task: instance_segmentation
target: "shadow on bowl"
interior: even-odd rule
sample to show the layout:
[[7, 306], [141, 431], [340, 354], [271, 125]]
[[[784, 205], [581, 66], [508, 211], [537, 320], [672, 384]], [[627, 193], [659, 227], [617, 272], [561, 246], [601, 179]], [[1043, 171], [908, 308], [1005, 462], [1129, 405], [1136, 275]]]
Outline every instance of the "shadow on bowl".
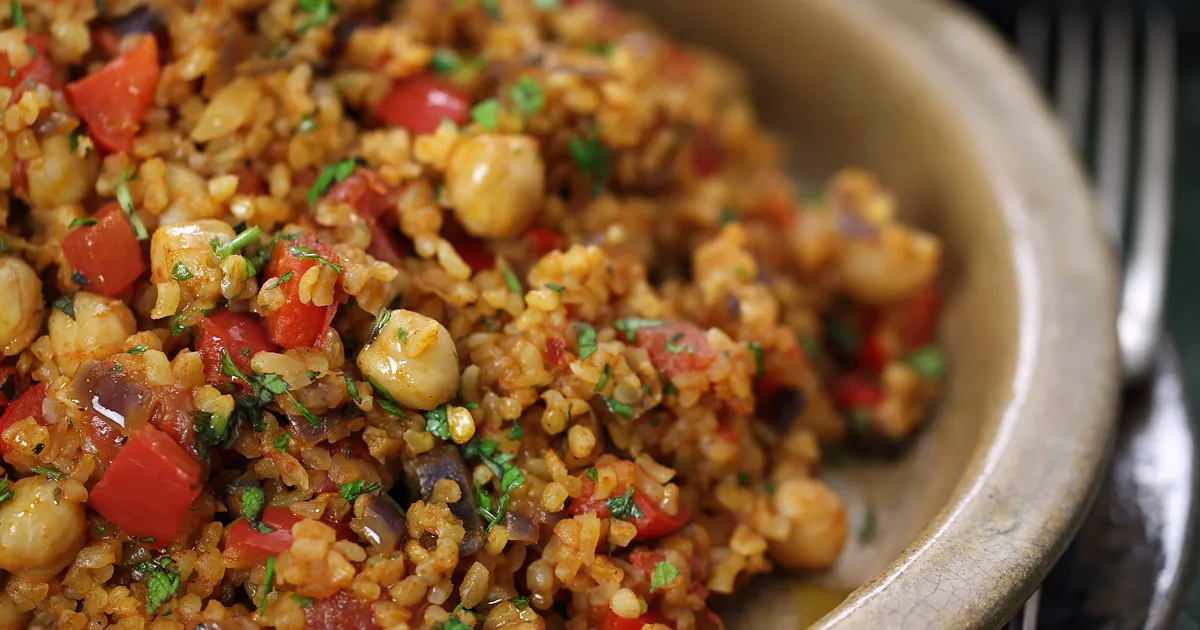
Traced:
[[821, 472], [846, 500], [852, 524], [874, 516], [874, 536], [853, 537], [837, 566], [820, 576], [775, 575], [763, 578], [727, 602], [723, 615], [729, 628], [799, 628], [811, 624], [842, 628], [988, 628], [1003, 622], [1037, 585], [1066, 546], [1087, 506], [1110, 443], [1117, 390], [1113, 270], [1086, 184], [1043, 104], [997, 39], [955, 8], [924, 0], [644, 0], [635, 4], [676, 36], [720, 51], [744, 67], [754, 83], [760, 114], [780, 134], [795, 160], [797, 172], [816, 177], [847, 165], [868, 168], [896, 193], [904, 217], [941, 236], [946, 244], [946, 308], [940, 336], [952, 364], [951, 376], [937, 415], [899, 458], [891, 461], [855, 461]]

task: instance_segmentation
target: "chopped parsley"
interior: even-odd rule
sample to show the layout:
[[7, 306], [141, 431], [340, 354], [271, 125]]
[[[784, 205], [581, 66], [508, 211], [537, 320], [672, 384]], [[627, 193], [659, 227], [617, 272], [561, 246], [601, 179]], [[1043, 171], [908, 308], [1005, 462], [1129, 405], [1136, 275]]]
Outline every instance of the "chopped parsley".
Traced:
[[75, 284], [82, 286], [86, 286], [90, 284], [90, 282], [87, 278], [81, 271], [77, 270], [72, 270], [71, 275], [71, 281]]
[[728, 224], [737, 220], [736, 215], [732, 209], [728, 207], [723, 207], [720, 212], [717, 223], [719, 227], [723, 227]]
[[399, 404], [390, 394], [371, 378], [367, 377], [367, 381], [372, 387], [376, 395], [375, 400], [376, 404], [385, 412], [398, 417], [404, 418], [408, 417]]
[[332, 0], [300, 0], [298, 4], [300, 9], [309, 14], [308, 19], [298, 27], [296, 33], [303, 33], [313, 28], [327, 25], [331, 21], [332, 15], [337, 9]]
[[68, 229], [73, 229], [78, 227], [95, 225], [98, 221], [98, 220], [92, 217], [75, 218], [68, 224]]
[[172, 318], [170, 326], [171, 335], [178, 335], [183, 333], [190, 325], [185, 324], [183, 319], [185, 315], [184, 311], [178, 311]]
[[291, 596], [297, 605], [302, 608], [306, 608], [311, 607], [314, 601], [312, 597], [301, 596], [295, 593], [292, 593]]
[[597, 382], [593, 390], [594, 393], [601, 393], [610, 379], [612, 369], [610, 364], [605, 364], [600, 378]]
[[510, 90], [510, 96], [523, 116], [528, 117], [535, 113], [544, 106], [545, 98], [541, 88], [537, 82], [528, 77], [520, 77]]
[[458, 71], [462, 66], [462, 61], [455, 51], [448, 49], [438, 48], [433, 53], [430, 62], [430, 67], [435, 73], [445, 75], [452, 74]]
[[298, 246], [290, 246], [288, 249], [289, 253], [299, 258], [316, 260], [320, 264], [325, 265], [333, 269], [336, 273], [342, 273], [343, 267], [322, 256], [317, 252], [309, 248]]
[[852, 427], [856, 432], [865, 433], [869, 431], [874, 419], [870, 410], [863, 408], [858, 408], [850, 411], [850, 422]]
[[944, 355], [937, 347], [926, 346], [916, 350], [907, 357], [906, 361], [910, 368], [922, 378], [933, 380], [939, 380], [944, 377], [946, 370], [946, 363]]
[[145, 225], [137, 214], [129, 191], [127, 182], [130, 178], [129, 172], [123, 172], [116, 185], [115, 194], [117, 200], [120, 207], [125, 214], [138, 241], [143, 241], [149, 239], [149, 234]]
[[432, 626], [430, 630], [473, 630], [471, 626], [461, 621], [456, 617], [452, 617], [444, 622]]
[[598, 478], [598, 470], [593, 466], [588, 468], [585, 472], [585, 477], [594, 484]]
[[347, 374], [343, 373], [342, 376], [348, 393], [355, 403], [361, 403], [362, 401], [357, 386], [351, 377]]
[[633, 498], [634, 489], [631, 485], [622, 495], [610, 498], [605, 502], [611, 518], [625, 521], [641, 518], [643, 514], [636, 504]]
[[593, 130], [586, 139], [577, 135], [571, 136], [568, 141], [568, 149], [570, 156], [582, 173], [590, 178], [594, 195], [598, 195], [600, 191], [606, 183], [611, 169], [612, 155], [610, 150], [600, 142], [597, 131]]
[[240, 516], [252, 525], [255, 525], [261, 517], [265, 506], [265, 495], [262, 489], [256, 485], [251, 485], [243, 488], [240, 495]]
[[254, 226], [244, 230], [228, 242], [224, 244], [220, 244], [218, 239], [214, 239], [213, 244], [214, 252], [219, 259], [224, 259], [231, 255], [240, 251], [246, 246], [253, 242], [255, 242], [261, 237], [261, 228]]
[[26, 28], [27, 24], [22, 8], [18, 3], [17, 0], [10, 0], [9, 3], [12, 22], [14, 28]]
[[615, 414], [625, 419], [631, 419], [633, 416], [633, 410], [629, 405], [622, 403], [611, 397], [603, 397], [603, 398], [609, 410]]
[[672, 335], [664, 345], [664, 349], [668, 352], [673, 354], [677, 354], [685, 351], [689, 353], [695, 352], [690, 345], [678, 343], [686, 336], [686, 333], [681, 332]]
[[352, 505], [358, 496], [376, 491], [382, 487], [381, 484], [375, 482], [369, 483], [362, 479], [338, 485], [341, 496]]
[[397, 339], [400, 343], [404, 343], [408, 337], [408, 333], [406, 329], [402, 328], [398, 328], [396, 334]]
[[[81, 125], [72, 130], [69, 135], [69, 148], [72, 153], [77, 152], [80, 142], [80, 138], [87, 135]], [[85, 156], [90, 153], [90, 149], [85, 152]]]
[[544, 283], [544, 287], [562, 295], [565, 289], [563, 286], [555, 283]]
[[[286, 395], [305, 419], [314, 424], [321, 424], [323, 420], [307, 409], [289, 389], [287, 382], [277, 374], [254, 374], [247, 376], [234, 364], [227, 350], [222, 350], [219, 368], [221, 373], [227, 376], [241, 380], [251, 386], [254, 400], [260, 405], [270, 404], [277, 395]], [[252, 423], [258, 431], [258, 423], [253, 422], [252, 416]]]
[[661, 561], [656, 565], [652, 576], [651, 583], [650, 594], [668, 586], [676, 580], [680, 574], [679, 570], [670, 563], [666, 561]]
[[152, 543], [156, 542], [155, 537], [151, 536], [130, 536], [130, 539], [136, 542], [147, 543]]
[[874, 537], [876, 533], [877, 521], [877, 515], [874, 505], [868, 504], [866, 510], [863, 521], [858, 528], [856, 535], [858, 542], [863, 543], [870, 542]]
[[194, 277], [191, 271], [186, 266], [183, 262], [178, 262], [172, 268], [172, 276], [175, 280], [180, 282], [192, 279]]
[[745, 471], [739, 471], [736, 477], [738, 485], [742, 487], [749, 487], [751, 479], [749, 474]]
[[265, 290], [272, 290], [277, 288], [294, 277], [294, 273], [290, 271], [266, 284], [263, 288]]
[[318, 125], [316, 118], [316, 113], [315, 111], [303, 117], [298, 127], [299, 133], [309, 133], [317, 129]]
[[522, 471], [512, 464], [513, 454], [497, 451], [498, 443], [490, 438], [481, 441], [471, 440], [463, 450], [463, 456], [469, 458], [476, 457], [499, 479], [501, 494], [499, 498], [495, 500], [482, 486], [476, 485], [476, 492], [480, 514], [488, 523], [488, 530], [504, 518], [510, 498], [511, 492], [525, 483], [526, 479]]
[[573, 325], [576, 331], [579, 356], [581, 360], [585, 360], [597, 351], [598, 347], [596, 337], [596, 331], [591, 325], [584, 322], [579, 322]]
[[263, 585], [263, 593], [259, 609], [260, 611], [265, 609], [267, 603], [267, 599], [273, 588], [275, 569], [275, 558], [273, 554], [267, 557], [266, 568]]
[[632, 343], [635, 341], [637, 331], [644, 328], [653, 328], [665, 326], [667, 322], [657, 319], [631, 318], [622, 318], [614, 321], [614, 325], [618, 330], [625, 331], [627, 342]]
[[282, 453], [286, 453], [289, 439], [289, 435], [285, 433], [282, 433], [273, 439], [272, 443], [274, 447], [277, 450]]
[[59, 310], [69, 317], [72, 321], [76, 319], [76, 314], [73, 302], [74, 294], [64, 294], [55, 300], [52, 304], [53, 307]]
[[451, 440], [449, 429], [447, 406], [443, 404], [425, 414], [425, 427], [426, 431], [438, 438], [445, 440]]
[[494, 99], [487, 99], [474, 106], [471, 111], [471, 118], [484, 129], [488, 131], [493, 131], [497, 128], [500, 109], [500, 104]]
[[520, 440], [523, 436], [523, 430], [520, 425], [515, 421], [510, 428], [507, 434], [507, 439], [513, 441]]
[[765, 372], [765, 357], [763, 348], [761, 343], [757, 341], [752, 341], [747, 344], [754, 357], [755, 367], [754, 380], [761, 379]]
[[14, 492], [8, 487], [9, 481], [6, 475], [0, 478], [0, 503], [10, 500], [14, 496]]
[[510, 268], [505, 268], [502, 272], [506, 286], [510, 292], [518, 295], [522, 294], [522, 286], [514, 271]]
[[[352, 174], [359, 164], [359, 158], [350, 158], [325, 166], [321, 171], [307, 194], [307, 200], [311, 203], [316, 203], [319, 198], [326, 193], [334, 182], [342, 182]], [[302, 6], [305, 1], [318, 2], [322, 0], [301, 0]], [[329, 0], [324, 0], [327, 4]]]
[[509, 600], [509, 601], [520, 610], [524, 610], [528, 608], [529, 604], [528, 598], [524, 597], [515, 597]]
[[147, 587], [146, 602], [147, 613], [153, 615], [168, 601], [172, 598], [178, 589], [181, 582], [179, 570], [173, 559], [168, 556], [157, 560], [144, 562], [135, 566], [136, 570], [144, 575]]
[[132, 355], [138, 355], [143, 353], [149, 349], [149, 347], [143, 344], [139, 344], [129, 348], [126, 352]]
[[390, 310], [385, 307], [378, 314], [368, 337], [368, 343], [376, 339], [380, 333], [390, 320], [392, 314]]
[[230, 425], [228, 417], [196, 410], [191, 413], [193, 420], [193, 431], [200, 442], [206, 445], [221, 448], [228, 448], [236, 437], [236, 429], [227, 435], [227, 430]]

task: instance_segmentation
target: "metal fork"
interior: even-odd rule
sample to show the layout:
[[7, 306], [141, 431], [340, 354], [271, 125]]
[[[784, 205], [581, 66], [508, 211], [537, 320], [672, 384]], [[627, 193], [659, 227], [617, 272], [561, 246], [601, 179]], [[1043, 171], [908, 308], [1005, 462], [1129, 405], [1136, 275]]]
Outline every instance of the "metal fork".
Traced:
[[[1017, 45], [1034, 80], [1053, 97], [1068, 136], [1095, 177], [1102, 218], [1123, 265], [1118, 327], [1122, 363], [1126, 386], [1144, 382], [1154, 366], [1163, 335], [1163, 313], [1171, 208], [1175, 87], [1175, 29], [1172, 15], [1165, 8], [1151, 8], [1136, 14], [1121, 3], [1095, 11], [1074, 7], [1053, 11], [1041, 6], [1025, 6], [1017, 16]], [[1031, 630], [1037, 627], [1039, 590], [1007, 626], [1011, 629]]]

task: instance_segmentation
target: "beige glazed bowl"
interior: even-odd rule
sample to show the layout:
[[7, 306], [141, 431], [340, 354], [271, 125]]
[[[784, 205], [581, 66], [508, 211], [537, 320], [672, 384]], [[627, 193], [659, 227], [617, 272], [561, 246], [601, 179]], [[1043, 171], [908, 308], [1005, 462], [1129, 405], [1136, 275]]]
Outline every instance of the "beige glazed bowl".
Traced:
[[[1085, 511], [1110, 442], [1117, 383], [1113, 274], [1087, 187], [1049, 113], [1000, 41], [962, 11], [933, 0], [640, 0], [634, 3], [679, 38], [720, 50], [746, 68], [754, 83], [761, 117], [781, 134], [797, 161], [797, 173], [818, 177], [844, 165], [869, 168], [897, 193], [903, 214], [945, 239], [947, 305], [940, 334], [953, 368], [938, 414], [899, 460], [856, 462], [823, 473], [845, 496], [852, 525], [875, 512], [877, 534], [864, 543], [852, 538], [840, 563], [820, 576], [770, 576], [750, 585], [723, 611], [729, 628], [797, 629], [814, 622], [820, 627], [888, 629], [996, 627], [1030, 594], [1062, 552]], [[823, 610], [813, 592], [838, 594]]]

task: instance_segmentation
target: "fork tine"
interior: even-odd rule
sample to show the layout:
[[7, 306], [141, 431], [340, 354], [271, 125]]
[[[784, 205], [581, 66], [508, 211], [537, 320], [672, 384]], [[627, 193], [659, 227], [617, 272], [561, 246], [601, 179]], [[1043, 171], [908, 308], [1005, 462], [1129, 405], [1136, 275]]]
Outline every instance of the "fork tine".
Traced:
[[1128, 8], [1115, 7], [1106, 10], [1101, 27], [1102, 39], [1099, 116], [1099, 126], [1097, 173], [1100, 209], [1111, 237], [1119, 251], [1128, 180], [1128, 161], [1132, 92], [1133, 24]]
[[1086, 136], [1087, 120], [1087, 105], [1091, 84], [1091, 54], [1092, 34], [1090, 15], [1077, 8], [1067, 8], [1062, 11], [1059, 41], [1059, 55], [1056, 80], [1056, 96], [1059, 112], [1065, 123], [1073, 145], [1082, 152]]
[[1018, 15], [1017, 30], [1017, 42], [1020, 53], [1030, 74], [1039, 87], [1045, 88], [1048, 84], [1048, 65], [1050, 53], [1050, 25], [1044, 9], [1036, 6], [1022, 8]]
[[1152, 362], [1161, 328], [1167, 257], [1171, 197], [1170, 180], [1173, 169], [1174, 88], [1175, 72], [1175, 31], [1172, 16], [1164, 10], [1152, 11], [1147, 16], [1145, 87], [1140, 169], [1138, 173], [1138, 191], [1132, 247], [1128, 257], [1119, 321], [1122, 354], [1127, 376], [1140, 377], [1147, 373]]

